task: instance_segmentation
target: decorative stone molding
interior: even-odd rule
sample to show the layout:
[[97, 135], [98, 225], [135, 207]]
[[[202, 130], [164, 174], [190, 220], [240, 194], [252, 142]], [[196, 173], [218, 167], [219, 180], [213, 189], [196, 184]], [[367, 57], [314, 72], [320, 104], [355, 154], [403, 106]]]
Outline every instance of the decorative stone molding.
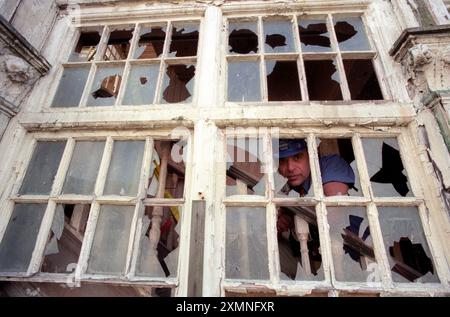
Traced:
[[0, 113], [4, 114], [6, 117], [11, 118], [15, 116], [18, 112], [19, 110], [16, 106], [0, 96]]
[[443, 60], [446, 65], [445, 66], [449, 67], [450, 65], [450, 45], [449, 45], [445, 48], [447, 49], [443, 52], [442, 57]]
[[2, 69], [6, 72], [8, 77], [12, 82], [21, 83], [26, 83], [31, 80], [35, 79], [36, 75], [32, 73], [31, 66], [22, 59], [16, 56], [12, 55], [6, 55], [3, 62]]
[[409, 66], [416, 70], [421, 67], [432, 62], [433, 56], [430, 49], [429, 48], [426, 44], [417, 44], [408, 50], [409, 56]]

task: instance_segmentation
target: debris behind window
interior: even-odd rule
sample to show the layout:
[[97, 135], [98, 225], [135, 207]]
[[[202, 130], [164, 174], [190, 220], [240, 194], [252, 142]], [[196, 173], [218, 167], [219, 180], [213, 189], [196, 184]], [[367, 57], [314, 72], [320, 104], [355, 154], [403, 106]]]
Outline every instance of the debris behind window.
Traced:
[[99, 67], [97, 71], [88, 101], [88, 106], [112, 106], [114, 105], [119, 92], [121, 86], [122, 78], [123, 67], [119, 66], [115, 66], [111, 67]]
[[81, 62], [92, 61], [97, 53], [98, 45], [100, 41], [101, 37], [101, 31], [96, 31], [82, 31], [77, 44], [69, 59], [69, 62]]
[[162, 55], [163, 51], [164, 44], [166, 36], [166, 27], [143, 27], [140, 32], [140, 38], [138, 42], [138, 45], [134, 54], [134, 59], [145, 59], [156, 58]]
[[107, 46], [104, 54], [103, 59], [107, 61], [119, 60], [123, 60], [127, 59], [129, 52], [131, 44], [131, 40], [133, 36], [133, 29], [116, 29], [111, 31]]
[[170, 103], [191, 102], [192, 99], [194, 80], [196, 69], [194, 65], [168, 65], [166, 73], [164, 77], [163, 90], [163, 98], [162, 103]]

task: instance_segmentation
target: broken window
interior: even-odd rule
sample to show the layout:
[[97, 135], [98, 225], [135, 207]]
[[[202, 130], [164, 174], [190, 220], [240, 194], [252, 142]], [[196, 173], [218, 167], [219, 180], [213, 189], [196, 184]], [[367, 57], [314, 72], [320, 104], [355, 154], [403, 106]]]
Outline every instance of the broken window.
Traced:
[[331, 51], [331, 46], [330, 35], [328, 30], [326, 20], [317, 20], [299, 19], [299, 30], [301, 46], [303, 52], [327, 52]]
[[[327, 207], [328, 211], [328, 221], [330, 229], [332, 256], [333, 254], [334, 271], [336, 280], [340, 281], [361, 282], [381, 282], [381, 277], [371, 274], [378, 272], [372, 240], [366, 210], [364, 207], [352, 207]], [[369, 281], [369, 274], [371, 276]]]
[[69, 58], [69, 62], [84, 62], [93, 61], [95, 56], [97, 52], [98, 46], [100, 42], [102, 30], [87, 30], [85, 31], [81, 31], [78, 41], [72, 53]]
[[180, 229], [180, 222], [182, 211], [181, 206], [146, 206], [144, 216], [142, 220], [142, 227], [140, 241], [140, 249], [137, 268], [136, 272], [137, 276], [156, 277], [177, 277]]
[[265, 195], [265, 180], [264, 173], [265, 173], [263, 161], [261, 159], [263, 151], [262, 139], [250, 138], [229, 138], [227, 141], [227, 153], [226, 190], [227, 196], [238, 195]]
[[0, 272], [27, 272], [40, 228], [41, 224], [46, 208], [46, 204], [16, 204], [0, 245]]
[[266, 223], [266, 212], [265, 208], [233, 207], [228, 207], [226, 214], [226, 255], [225, 274], [226, 278], [235, 279], [256, 279], [260, 280], [269, 279], [267, 242]]
[[334, 26], [339, 47], [341, 51], [370, 51], [371, 49], [364, 29], [364, 25], [360, 17], [353, 17], [355, 18], [336, 19]]
[[394, 282], [403, 283], [440, 283], [433, 263], [432, 257], [421, 223], [420, 217], [416, 207], [378, 207], [381, 230], [391, 270], [392, 277]]
[[52, 107], [78, 107], [84, 90], [89, 73], [91, 67], [85, 66], [81, 67], [73, 67], [65, 68], [64, 70], [51, 106]]
[[302, 98], [300, 89], [299, 76], [296, 61], [267, 61], [266, 64], [268, 99], [270, 101], [286, 101], [301, 100]]
[[362, 142], [371, 184], [374, 195], [378, 197], [412, 196], [412, 192], [410, 191], [408, 177], [402, 161], [397, 141], [395, 138], [378, 139], [374, 138], [363, 138]]
[[340, 85], [340, 77], [334, 60], [305, 60], [304, 64], [305, 66], [306, 77], [309, 97], [310, 100], [342, 100], [343, 98]]
[[282, 206], [277, 209], [278, 248], [280, 264], [280, 278], [283, 280], [324, 280], [321, 252], [317, 219], [314, 206]]
[[192, 98], [194, 83], [194, 79], [196, 70], [195, 65], [183, 65], [168, 65], [164, 78], [163, 87], [162, 99], [162, 103], [170, 103], [191, 102]]
[[145, 141], [114, 141], [113, 150], [108, 172], [106, 179], [106, 183], [104, 191], [104, 195], [136, 196], [138, 191], [139, 181], [143, 157]]
[[74, 272], [78, 261], [89, 215], [91, 204], [79, 204], [75, 205], [65, 204], [59, 204], [56, 208], [54, 217], [44, 253], [44, 259], [41, 268], [41, 272], [50, 273], [64, 273], [68, 274]]
[[66, 177], [62, 192], [64, 194], [93, 195], [98, 172], [102, 157], [105, 144], [105, 142], [77, 141], [75, 147]]
[[383, 97], [373, 65], [372, 60], [368, 59], [344, 59], [343, 61], [352, 100], [382, 100]]
[[87, 273], [94, 274], [104, 274], [119, 275], [124, 274], [127, 255], [132, 220], [135, 208], [134, 206], [122, 206], [102, 205], [100, 209], [88, 263]]
[[257, 26], [256, 22], [233, 22], [229, 24], [229, 42], [228, 40], [229, 48], [229, 53], [234, 54], [247, 54], [258, 53], [258, 37]]
[[160, 65], [158, 64], [151, 64], [149, 65], [132, 65], [129, 77], [128, 76], [127, 86], [124, 98], [122, 102], [123, 105], [143, 105], [152, 104], [154, 101], [155, 92], [157, 84]]
[[228, 100], [231, 101], [240, 102], [257, 101], [261, 100], [261, 92], [260, 81], [259, 66], [259, 62], [251, 62], [241, 61], [239, 62], [230, 62], [228, 65]]
[[166, 27], [157, 26], [147, 27], [145, 26], [141, 28], [139, 42], [138, 40], [138, 45], [135, 51], [134, 56], [135, 59], [148, 59], [160, 57], [162, 55], [166, 36]]
[[131, 44], [131, 40], [133, 37], [133, 28], [115, 28], [111, 30], [106, 48], [102, 59], [106, 61], [123, 60], [127, 59], [130, 49]]
[[116, 101], [122, 81], [123, 66], [117, 65], [118, 66], [106, 67], [98, 67], [91, 90], [88, 101], [88, 106], [113, 106]]
[[64, 141], [55, 142], [49, 141], [38, 141], [32, 157], [26, 174], [19, 192], [20, 195], [47, 195], [51, 192], [54, 179], [56, 175], [61, 158], [65, 148], [66, 142]]
[[293, 52], [295, 51], [293, 38], [292, 25], [292, 21], [282, 20], [268, 20], [264, 22], [265, 53], [280, 53]]
[[199, 34], [197, 25], [183, 25], [181, 26], [174, 26], [172, 29], [172, 37], [170, 47], [169, 56], [174, 57], [196, 56], [197, 53]]

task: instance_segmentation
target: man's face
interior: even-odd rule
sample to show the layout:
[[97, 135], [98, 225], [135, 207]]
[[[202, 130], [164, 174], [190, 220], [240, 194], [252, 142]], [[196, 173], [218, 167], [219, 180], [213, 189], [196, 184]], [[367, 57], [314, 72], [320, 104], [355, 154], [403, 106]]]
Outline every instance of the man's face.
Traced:
[[306, 150], [290, 157], [283, 158], [279, 160], [279, 165], [278, 172], [284, 177], [288, 179], [288, 184], [291, 186], [297, 186], [303, 183], [310, 175], [310, 169], [308, 152]]

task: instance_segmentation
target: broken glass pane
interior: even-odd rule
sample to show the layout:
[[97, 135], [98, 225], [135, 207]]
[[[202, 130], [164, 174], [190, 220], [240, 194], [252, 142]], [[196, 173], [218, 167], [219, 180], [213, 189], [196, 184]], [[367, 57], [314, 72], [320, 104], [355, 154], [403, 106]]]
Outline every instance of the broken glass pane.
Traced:
[[77, 205], [59, 204], [56, 208], [54, 218], [48, 238], [45, 250], [43, 263], [41, 268], [41, 272], [52, 273], [64, 273], [68, 274], [74, 272], [78, 261], [83, 240], [90, 209], [90, 205]]
[[156, 58], [162, 55], [166, 34], [166, 28], [157, 26], [155, 27], [143, 27], [140, 32], [140, 38], [138, 42], [138, 45], [134, 54], [134, 59], [145, 59]]
[[59, 83], [58, 88], [52, 103], [51, 107], [78, 107], [84, 90], [89, 73], [90, 67], [86, 66], [86, 67], [69, 68], [65, 68], [62, 76]]
[[308, 91], [310, 100], [343, 100], [340, 84], [340, 77], [334, 60], [304, 60]]
[[16, 204], [8, 225], [0, 245], [0, 272], [26, 272], [30, 263], [37, 237], [46, 208], [46, 204]]
[[375, 71], [372, 62], [372, 60], [368, 59], [356, 60], [352, 60], [344, 59], [343, 61], [352, 100], [382, 100], [383, 97]]
[[243, 54], [258, 53], [258, 39], [256, 22], [242, 22], [240, 23], [230, 23], [229, 28], [229, 53], [236, 54]]
[[49, 194], [52, 188], [53, 182], [56, 175], [59, 164], [66, 145], [66, 141], [60, 141], [56, 142], [48, 141], [38, 141], [30, 162], [19, 193], [21, 195], [44, 195]]
[[193, 89], [195, 80], [194, 79], [196, 70], [195, 65], [169, 65], [164, 76], [163, 89], [163, 98], [162, 103], [170, 103], [191, 102], [192, 100]]
[[342, 51], [366, 51], [371, 50], [365, 31], [364, 26], [362, 20], [358, 17], [353, 18], [337, 19], [335, 25], [335, 30], [340, 49]]
[[115, 141], [114, 143], [111, 161], [108, 172], [104, 191], [104, 195], [135, 196], [138, 191], [145, 141]]
[[197, 54], [198, 42], [199, 34], [197, 25], [185, 25], [183, 26], [179, 26], [173, 27], [172, 32], [172, 39], [170, 47], [169, 56], [174, 57], [196, 56]]
[[227, 165], [226, 192], [227, 196], [236, 195], [265, 195], [265, 179], [264, 175], [265, 171], [262, 139], [250, 138], [227, 138]]
[[105, 144], [105, 142], [77, 141], [68, 171], [66, 177], [62, 192], [64, 194], [72, 194], [89, 195], [93, 194], [98, 172], [102, 157]]
[[380, 197], [413, 196], [409, 188], [407, 173], [402, 162], [397, 141], [395, 138], [380, 139], [372, 138], [363, 138], [362, 142], [372, 188], [375, 196]]
[[115, 66], [113, 67], [99, 67], [97, 71], [91, 91], [89, 97], [87, 105], [90, 106], [113, 106], [115, 103], [121, 86], [122, 78], [123, 66]]
[[293, 101], [302, 99], [300, 88], [299, 78], [297, 66], [297, 61], [266, 61], [267, 75], [268, 101]]
[[324, 20], [299, 20], [299, 27], [300, 39], [302, 47], [302, 52], [327, 52], [331, 51], [331, 46], [330, 35], [328, 31], [326, 21]]
[[422, 228], [420, 216], [416, 207], [378, 207], [380, 223], [387, 255], [391, 266], [392, 276], [394, 282], [407, 283], [440, 283], [435, 269], [431, 253]]
[[228, 101], [237, 102], [260, 101], [261, 99], [260, 74], [258, 62], [230, 62], [228, 65]]
[[[362, 196], [362, 194], [356, 162], [351, 141], [351, 139], [320, 139], [318, 143], [319, 161], [321, 172], [322, 184], [326, 184], [332, 182], [340, 183], [339, 188], [330, 185], [326, 188], [324, 188], [324, 194], [327, 196], [341, 195]], [[343, 184], [347, 185], [346, 190], [340, 188]]]
[[90, 253], [88, 264], [87, 273], [98, 274], [115, 274], [119, 275], [124, 273], [127, 252], [132, 220], [135, 206], [113, 206], [103, 205], [100, 210], [95, 232], [94, 238]]
[[125, 105], [144, 105], [153, 103], [156, 86], [158, 78], [159, 68], [159, 64], [153, 64], [151, 65], [135, 65], [131, 66], [131, 69], [124, 98], [122, 103]]
[[324, 280], [319, 235], [317, 224], [317, 219], [314, 206], [287, 206], [278, 208], [277, 222], [278, 242], [278, 246], [280, 262], [280, 278], [283, 280]]
[[102, 60], [110, 61], [117, 60], [122, 60], [127, 59], [129, 52], [131, 44], [131, 40], [133, 36], [133, 28], [124, 28], [122, 29], [115, 29], [111, 31], [105, 52]]
[[94, 60], [95, 54], [96, 54], [101, 37], [101, 30], [93, 31], [85, 31], [81, 32], [78, 42], [74, 50], [69, 58], [69, 62], [83, 62], [90, 61]]
[[313, 190], [311, 176], [310, 164], [306, 141], [303, 139], [273, 139], [272, 144], [274, 168], [275, 196], [282, 198], [293, 197], [291, 198], [305, 197], [309, 197], [313, 196]]
[[226, 278], [237, 279], [261, 279], [259, 280], [269, 279], [267, 242], [266, 225], [266, 208], [232, 207], [227, 209], [226, 224]]
[[[153, 152], [149, 183], [147, 193], [147, 197], [151, 198], [183, 198], [184, 193], [185, 171], [185, 165], [187, 146], [185, 142], [181, 141], [155, 141], [155, 148]], [[160, 182], [160, 176], [163, 171], [161, 169], [167, 169], [167, 174], [166, 179], [162, 182]], [[160, 186], [164, 187], [163, 195], [158, 197], [158, 193], [160, 190]]]
[[340, 281], [359, 282], [382, 282], [377, 265], [366, 211], [365, 207], [327, 207], [328, 211], [328, 221], [330, 229], [331, 245], [333, 257], [335, 276], [336, 280]]
[[294, 52], [295, 50], [293, 40], [292, 25], [292, 21], [283, 20], [278, 21], [264, 21], [265, 51], [267, 53], [279, 53]]
[[[179, 206], [164, 207], [160, 206], [147, 206], [144, 214], [139, 256], [138, 261], [137, 276], [160, 277], [177, 277], [179, 247], [179, 243], [182, 208]], [[153, 223], [156, 223], [159, 219], [161, 220], [159, 229], [160, 233], [157, 232], [157, 228], [153, 228]]]

